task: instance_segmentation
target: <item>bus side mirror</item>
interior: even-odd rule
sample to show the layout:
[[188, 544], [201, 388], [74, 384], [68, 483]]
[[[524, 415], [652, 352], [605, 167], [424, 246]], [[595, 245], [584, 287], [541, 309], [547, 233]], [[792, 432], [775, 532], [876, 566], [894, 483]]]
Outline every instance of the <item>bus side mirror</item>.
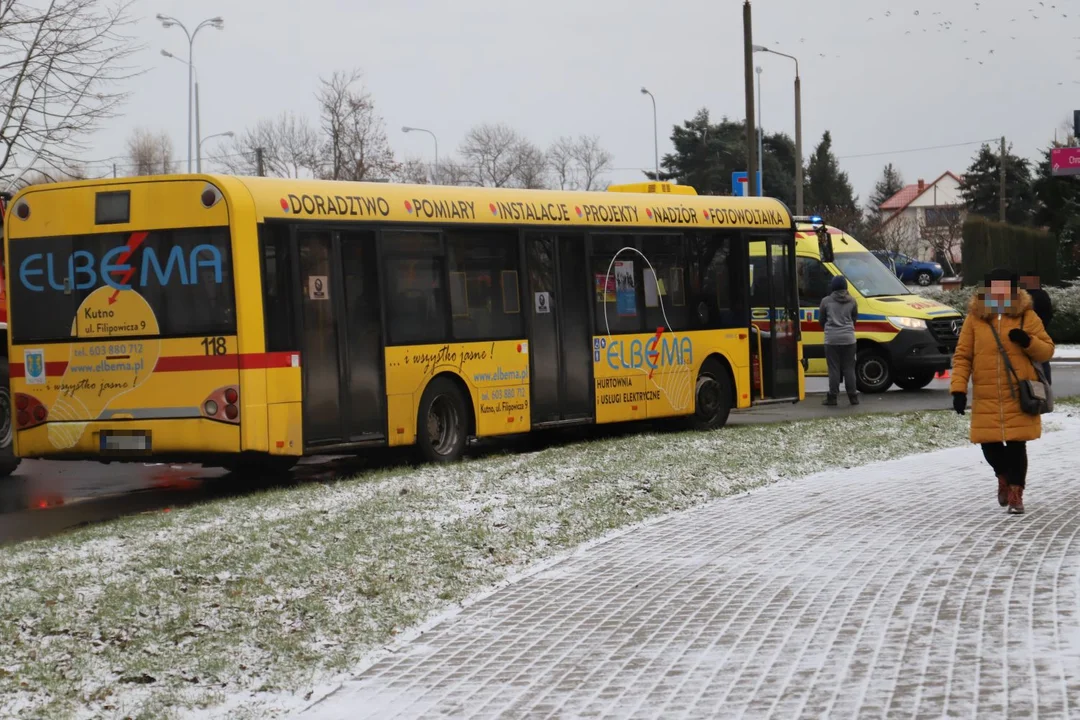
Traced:
[[823, 226], [817, 230], [820, 257], [822, 262], [830, 263], [834, 262], [834, 255], [832, 239], [826, 227]]

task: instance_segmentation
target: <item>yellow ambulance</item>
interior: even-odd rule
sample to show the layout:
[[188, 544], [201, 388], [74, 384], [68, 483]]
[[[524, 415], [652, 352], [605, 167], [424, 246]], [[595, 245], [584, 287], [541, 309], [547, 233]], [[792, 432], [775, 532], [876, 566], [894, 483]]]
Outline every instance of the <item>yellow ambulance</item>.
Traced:
[[[823, 331], [818, 310], [834, 276], [843, 275], [848, 280], [849, 290], [858, 305], [856, 374], [859, 392], [882, 394], [894, 384], [903, 390], [914, 391], [926, 387], [939, 372], [949, 369], [964, 317], [954, 309], [911, 291], [879, 260], [854, 238], [841, 230], [823, 224], [821, 217], [795, 217], [797, 233], [796, 263], [803, 348], [803, 361], [807, 376], [827, 376]], [[768, 331], [771, 321], [755, 309], [752, 320], [759, 330]], [[751, 258], [753, 275], [764, 270], [765, 258], [760, 255]]]

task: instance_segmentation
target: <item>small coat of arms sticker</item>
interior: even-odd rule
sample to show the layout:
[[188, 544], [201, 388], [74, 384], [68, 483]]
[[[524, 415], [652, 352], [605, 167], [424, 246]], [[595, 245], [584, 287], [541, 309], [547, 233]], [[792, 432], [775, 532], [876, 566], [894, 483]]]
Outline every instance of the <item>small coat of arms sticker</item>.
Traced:
[[24, 372], [26, 385], [41, 385], [46, 383], [46, 378], [44, 352], [42, 349], [26, 349], [24, 352]]

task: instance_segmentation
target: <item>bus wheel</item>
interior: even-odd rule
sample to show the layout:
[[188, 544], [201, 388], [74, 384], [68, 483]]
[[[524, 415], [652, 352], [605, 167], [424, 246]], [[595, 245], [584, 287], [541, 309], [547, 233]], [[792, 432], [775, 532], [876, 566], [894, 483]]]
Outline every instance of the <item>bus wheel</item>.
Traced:
[[418, 415], [418, 433], [417, 441], [419, 448], [425, 459], [432, 462], [452, 462], [460, 459], [466, 443], [468, 416], [464, 399], [458, 387], [448, 378], [437, 378], [429, 384], [422, 397]]
[[11, 475], [21, 463], [21, 459], [14, 456], [13, 445], [13, 406], [10, 388], [9, 370], [7, 358], [0, 357], [0, 477], [5, 477]]
[[858, 390], [868, 394], [878, 394], [887, 391], [893, 382], [893, 374], [887, 358], [881, 351], [869, 348], [864, 350], [857, 350], [856, 375]]
[[894, 381], [897, 386], [903, 390], [911, 392], [920, 390], [928, 386], [934, 380], [936, 373], [931, 371], [916, 374], [906, 377], [897, 377]]
[[731, 410], [733, 393], [730, 380], [723, 367], [713, 359], [703, 364], [697, 380], [695, 400], [695, 412], [692, 419], [692, 426], [700, 430], [711, 430], [721, 428], [726, 424]]

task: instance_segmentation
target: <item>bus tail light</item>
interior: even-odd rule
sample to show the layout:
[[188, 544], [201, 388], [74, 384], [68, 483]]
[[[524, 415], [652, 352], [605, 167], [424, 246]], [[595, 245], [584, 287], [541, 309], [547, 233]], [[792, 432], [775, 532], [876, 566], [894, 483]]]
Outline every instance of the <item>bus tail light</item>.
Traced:
[[19, 430], [31, 428], [44, 423], [48, 418], [48, 410], [35, 396], [20, 393], [15, 393], [16, 423]]
[[215, 390], [204, 402], [201, 409], [204, 416], [214, 420], [233, 423], [239, 422], [239, 410], [238, 405], [239, 391], [237, 386], [227, 386]]

